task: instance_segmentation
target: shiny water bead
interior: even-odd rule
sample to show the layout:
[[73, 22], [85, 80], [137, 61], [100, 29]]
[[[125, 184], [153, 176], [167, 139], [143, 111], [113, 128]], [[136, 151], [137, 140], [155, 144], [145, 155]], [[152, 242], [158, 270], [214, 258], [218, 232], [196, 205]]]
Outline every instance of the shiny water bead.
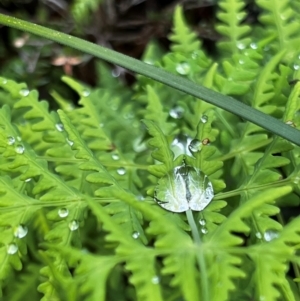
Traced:
[[69, 212], [70, 211], [66, 208], [60, 208], [58, 211], [58, 213], [59, 217], [63, 218], [68, 216]]
[[18, 250], [18, 246], [16, 244], [12, 243], [8, 245], [7, 249], [7, 253], [10, 255], [11, 255], [15, 254]]
[[79, 227], [79, 222], [76, 220], [74, 220], [70, 222], [69, 225], [69, 229], [72, 231], [74, 231], [78, 229]]
[[206, 225], [206, 220], [204, 219], [200, 219], [199, 222], [200, 225], [202, 226]]
[[206, 227], [202, 227], [201, 229], [201, 233], [206, 234], [208, 233], [208, 229]]
[[202, 149], [202, 144], [203, 144], [200, 140], [196, 139], [195, 139], [191, 141], [189, 145], [189, 149], [191, 153], [196, 153], [201, 151]]
[[154, 276], [151, 280], [152, 283], [155, 284], [159, 284], [160, 282], [160, 278], [158, 276]]
[[57, 123], [55, 126], [58, 131], [61, 132], [64, 130], [63, 124], [61, 123]]
[[15, 138], [12, 136], [8, 136], [7, 139], [7, 144], [9, 145], [13, 145], [15, 142]]
[[15, 151], [15, 152], [19, 154], [23, 154], [25, 150], [24, 146], [21, 144], [20, 144], [16, 146]]
[[14, 235], [14, 236], [18, 238], [22, 238], [26, 236], [28, 232], [28, 228], [24, 225], [21, 224], [19, 225], [15, 228]]
[[82, 96], [86, 97], [90, 95], [90, 91], [88, 89], [84, 89], [82, 92]]
[[126, 169], [123, 167], [121, 167], [117, 169], [117, 173], [120, 175], [125, 175], [126, 173]]
[[272, 240], [277, 238], [279, 235], [277, 231], [275, 230], [267, 230], [264, 234], [264, 240], [268, 242]]
[[119, 155], [117, 154], [112, 154], [112, 159], [116, 161], [119, 160]]
[[159, 180], [156, 188], [155, 199], [158, 204], [165, 209], [174, 212], [183, 212], [189, 209], [196, 211], [201, 211], [210, 203], [214, 196], [213, 187], [207, 176], [202, 173], [199, 169], [184, 164], [177, 167]]
[[186, 62], [182, 62], [178, 64], [177, 63], [176, 70], [177, 72], [182, 75], [186, 75], [190, 72], [191, 68], [189, 64]]
[[136, 231], [134, 232], [133, 232], [132, 236], [135, 240], [136, 239], [140, 236], [140, 233]]
[[21, 89], [19, 92], [20, 95], [24, 97], [28, 96], [30, 91], [27, 89]]
[[206, 115], [202, 115], [201, 118], [201, 122], [203, 123], [207, 123], [208, 119], [208, 116]]
[[172, 108], [169, 113], [170, 116], [175, 119], [181, 119], [183, 116], [184, 112], [184, 108], [180, 107], [181, 106], [177, 106], [173, 108]]

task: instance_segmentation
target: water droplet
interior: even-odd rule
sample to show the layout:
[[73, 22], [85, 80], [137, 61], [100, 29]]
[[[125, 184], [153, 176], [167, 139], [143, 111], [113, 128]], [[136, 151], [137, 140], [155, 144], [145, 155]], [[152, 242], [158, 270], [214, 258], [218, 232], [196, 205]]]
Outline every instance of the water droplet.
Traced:
[[123, 167], [121, 167], [117, 169], [117, 173], [120, 175], [125, 175], [126, 171], [127, 170]]
[[175, 167], [174, 169], [159, 180], [156, 188], [155, 201], [162, 207], [167, 210], [174, 212], [183, 212], [189, 209], [196, 211], [201, 211], [210, 203], [214, 196], [213, 187], [207, 176], [203, 174], [200, 170], [194, 167], [183, 164], [183, 165]]
[[21, 224], [19, 225], [15, 228], [14, 235], [14, 236], [18, 238], [22, 238], [26, 236], [28, 232], [28, 228], [24, 225]]
[[255, 43], [253, 41], [250, 45], [251, 48], [253, 49], [257, 49], [258, 47], [259, 46]]
[[74, 231], [78, 229], [79, 228], [79, 224], [77, 220], [74, 220], [70, 222], [69, 225], [69, 229], [72, 231]]
[[19, 92], [20, 95], [24, 97], [28, 96], [29, 94], [29, 90], [27, 89], [21, 89]]
[[192, 58], [192, 59], [196, 60], [198, 57], [198, 52], [196, 51], [194, 51], [191, 56]]
[[179, 135], [175, 137], [171, 144], [171, 150], [173, 151], [175, 159], [180, 155], [182, 154], [191, 155], [191, 154], [188, 147], [190, 143], [192, 140], [191, 138], [185, 135], [181, 134], [179, 134]]
[[262, 234], [260, 232], [256, 232], [255, 236], [259, 239], [262, 239]]
[[57, 123], [55, 126], [58, 131], [61, 132], [64, 130], [63, 124], [61, 123]]
[[113, 69], [111, 73], [113, 77], [117, 78], [118, 77], [121, 75], [121, 69], [120, 68], [116, 68], [114, 69]]
[[8, 136], [7, 139], [7, 144], [9, 145], [13, 145], [15, 142], [15, 138], [12, 136]]
[[25, 180], [26, 184], [27, 183], [31, 181], [32, 179], [33, 178], [28, 178], [26, 179]]
[[140, 236], [140, 233], [136, 231], [134, 232], [133, 232], [132, 236], [135, 240], [136, 239]]
[[2, 82], [2, 84], [7, 84], [7, 80], [5, 79], [3, 79]]
[[200, 119], [202, 123], [207, 123], [208, 119], [208, 116], [206, 115], [202, 115]]
[[67, 143], [71, 146], [73, 146], [74, 142], [70, 140], [67, 138], [66, 139]]
[[112, 159], [116, 161], [119, 160], [119, 155], [117, 154], [112, 154]]
[[272, 240], [277, 238], [279, 235], [277, 231], [275, 230], [267, 230], [264, 234], [264, 240], [268, 242]]
[[184, 109], [182, 107], [178, 106], [177, 106], [173, 108], [172, 108], [169, 113], [170, 116], [175, 119], [180, 119], [182, 118], [184, 113]]
[[152, 60], [148, 59], [144, 60], [144, 63], [151, 65], [154, 65], [154, 62]]
[[7, 249], [7, 253], [11, 255], [16, 253], [18, 250], [18, 246], [16, 244], [12, 243], [10, 244], [9, 244]]
[[300, 65], [295, 63], [293, 66], [294, 70], [299, 70], [300, 66]]
[[244, 60], [240, 59], [239, 62], [239, 64], [243, 65], [245, 62]]
[[203, 234], [207, 234], [208, 233], [208, 229], [206, 227], [202, 227], [201, 230], [201, 231]]
[[285, 122], [286, 124], [292, 126], [292, 127], [296, 127], [295, 123], [293, 121], [289, 120]]
[[237, 46], [238, 49], [242, 50], [246, 48], [246, 45], [245, 44], [241, 42], [237, 42], [236, 46]]
[[260, 295], [262, 296], [259, 297], [259, 301], [265, 301], [266, 300], [265, 296]]
[[199, 222], [199, 224], [203, 226], [206, 225], [206, 220], [204, 219], [200, 219]]
[[182, 62], [178, 64], [177, 63], [176, 70], [177, 72], [182, 75], [187, 75], [190, 71], [191, 70], [190, 65], [186, 62]]
[[196, 139], [195, 139], [191, 141], [189, 145], [189, 149], [191, 153], [193, 153], [200, 152], [202, 149], [202, 142], [200, 140]]
[[20, 145], [17, 145], [15, 149], [16, 153], [21, 154], [23, 154], [25, 150], [24, 146], [22, 144], [18, 144]]
[[87, 97], [90, 95], [90, 91], [88, 89], [84, 89], [82, 92], [82, 96]]
[[158, 276], [154, 276], [151, 280], [152, 283], [156, 285], [160, 283], [160, 278]]
[[59, 217], [64, 218], [68, 216], [69, 212], [70, 211], [66, 208], [60, 208], [58, 211], [58, 213]]

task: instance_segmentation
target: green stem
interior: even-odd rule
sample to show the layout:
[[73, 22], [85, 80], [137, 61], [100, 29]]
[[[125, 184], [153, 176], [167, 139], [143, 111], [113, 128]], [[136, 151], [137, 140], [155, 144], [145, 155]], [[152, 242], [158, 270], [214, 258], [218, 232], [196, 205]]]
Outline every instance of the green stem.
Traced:
[[[202, 293], [203, 298], [200, 300], [206, 301], [210, 301], [208, 280], [206, 264], [205, 257], [202, 249], [199, 253], [197, 250], [196, 256], [201, 275], [200, 276], [201, 281]], [[190, 209], [186, 211], [187, 220], [191, 228], [192, 236], [195, 244], [200, 247], [201, 245], [201, 241], [197, 226], [194, 219], [191, 209]]]
[[175, 75], [156, 67], [114, 51], [69, 35], [41, 26], [12, 17], [0, 14], [0, 24], [5, 25], [40, 36], [67, 46], [74, 48], [130, 70], [137, 73], [153, 79], [176, 89], [212, 104], [243, 118], [263, 128], [300, 146], [300, 131], [264, 113], [230, 97], [221, 94], [215, 91], [199, 85], [181, 76]]

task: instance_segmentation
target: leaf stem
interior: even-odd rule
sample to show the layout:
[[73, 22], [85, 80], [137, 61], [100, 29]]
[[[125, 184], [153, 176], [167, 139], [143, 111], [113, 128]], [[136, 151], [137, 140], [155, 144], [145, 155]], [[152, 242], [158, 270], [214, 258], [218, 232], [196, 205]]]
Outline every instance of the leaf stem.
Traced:
[[[206, 301], [210, 301], [209, 294], [209, 288], [207, 272], [206, 263], [204, 254], [203, 250], [199, 250], [201, 251], [196, 253], [197, 262], [200, 270], [201, 275], [200, 275], [202, 291], [202, 297], [204, 297], [200, 300]], [[187, 220], [191, 228], [192, 235], [194, 242], [198, 247], [201, 246], [201, 241], [197, 226], [194, 219], [193, 214], [191, 209], [190, 209], [186, 211]]]

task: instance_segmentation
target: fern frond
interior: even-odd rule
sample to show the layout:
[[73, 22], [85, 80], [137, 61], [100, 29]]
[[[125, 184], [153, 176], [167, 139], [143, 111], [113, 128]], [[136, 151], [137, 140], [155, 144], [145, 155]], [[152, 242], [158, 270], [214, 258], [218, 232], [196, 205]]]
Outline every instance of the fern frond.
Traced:
[[249, 33], [251, 32], [251, 27], [242, 23], [246, 16], [246, 12], [242, 10], [246, 5], [244, 1], [238, 0], [231, 0], [229, 1], [224, 0], [217, 2], [221, 10], [217, 14], [217, 18], [223, 23], [220, 23], [216, 26], [216, 30], [221, 34], [226, 37], [226, 40], [218, 43], [219, 48], [234, 54], [235, 53], [246, 48], [250, 43]]

